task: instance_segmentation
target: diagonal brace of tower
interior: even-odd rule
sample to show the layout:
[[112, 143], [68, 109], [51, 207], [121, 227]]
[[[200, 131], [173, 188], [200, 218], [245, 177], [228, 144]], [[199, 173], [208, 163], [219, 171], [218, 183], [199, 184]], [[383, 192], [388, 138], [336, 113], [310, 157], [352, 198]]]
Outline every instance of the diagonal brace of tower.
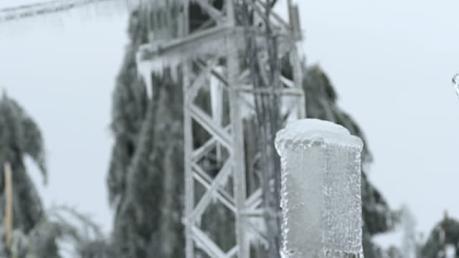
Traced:
[[[305, 100], [301, 85], [302, 81], [301, 64], [296, 44], [301, 38], [297, 8], [288, 1], [289, 19], [288, 23], [275, 13], [265, 15], [270, 2], [259, 0], [156, 0], [149, 4], [150, 8], [162, 13], [151, 34], [150, 43], [140, 47], [137, 56], [138, 65], [142, 68], [144, 78], [148, 81], [152, 72], [160, 72], [165, 68], [179, 71], [184, 93], [185, 198], [185, 209], [184, 216], [186, 247], [186, 258], [210, 257], [221, 258], [237, 257], [242, 258], [255, 257], [257, 246], [270, 244], [273, 237], [266, 219], [267, 207], [263, 203], [263, 186], [259, 183], [249, 182], [248, 164], [252, 162], [246, 154], [247, 142], [244, 137], [246, 129], [245, 122], [256, 116], [256, 101], [259, 96], [275, 95], [280, 99], [279, 114], [288, 119], [303, 118], [305, 114]], [[222, 232], [235, 238], [232, 243], [220, 243], [207, 226], [208, 212], [216, 204], [220, 204], [233, 220], [230, 225], [232, 232]], [[269, 47], [275, 47], [276, 58], [283, 61], [287, 60], [285, 65], [291, 68], [288, 75], [269, 67]], [[269, 84], [271, 79], [279, 82], [279, 87], [255, 87], [253, 78], [255, 71], [262, 82]], [[259, 68], [266, 67], [265, 71], [255, 70], [248, 64], [246, 56], [255, 58]], [[266, 36], [266, 27], [270, 27], [276, 39], [276, 45], [271, 44]], [[249, 22], [241, 22], [241, 9], [249, 15]], [[205, 105], [198, 99], [203, 94], [209, 97]], [[176, 28], [178, 35], [168, 35], [172, 28]], [[269, 74], [276, 74], [274, 80]], [[258, 172], [263, 178], [263, 171]]]

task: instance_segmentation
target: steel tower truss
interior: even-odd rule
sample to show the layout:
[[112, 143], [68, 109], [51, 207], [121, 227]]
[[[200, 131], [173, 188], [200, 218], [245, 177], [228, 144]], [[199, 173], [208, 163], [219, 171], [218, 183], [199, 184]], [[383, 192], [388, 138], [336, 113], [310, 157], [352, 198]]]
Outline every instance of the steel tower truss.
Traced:
[[[246, 168], [247, 164], [245, 152], [244, 129], [245, 121], [254, 115], [254, 95], [259, 94], [280, 94], [282, 98], [283, 115], [295, 118], [304, 117], [304, 95], [301, 85], [302, 81], [301, 66], [295, 43], [300, 39], [297, 10], [289, 1], [290, 22], [285, 21], [274, 12], [270, 17], [271, 26], [276, 29], [279, 40], [278, 48], [279, 58], [287, 57], [292, 68], [293, 78], [280, 77], [282, 88], [274, 91], [251, 87], [251, 71], [243, 66], [242, 58], [246, 54], [247, 33], [255, 33], [259, 51], [263, 52], [263, 26], [241, 26], [237, 20], [237, 7], [244, 1], [240, 0], [182, 0], [162, 0], [166, 2], [178, 2], [182, 5], [180, 37], [166, 40], [155, 40], [154, 35], [150, 43], [142, 46], [138, 53], [138, 63], [151, 71], [173, 66], [180, 67], [183, 85], [184, 101], [185, 179], [185, 203], [184, 222], [186, 229], [186, 258], [206, 257], [219, 258], [249, 258], [251, 254], [251, 246], [267, 243], [264, 230], [261, 187], [248, 187]], [[235, 238], [231, 246], [222, 246], [206, 228], [206, 214], [212, 205], [222, 205], [231, 224], [234, 232], [226, 232]], [[264, 14], [267, 3], [260, 0], [246, 0], [246, 4], [259, 16]], [[207, 20], [199, 29], [193, 26], [193, 11], [197, 9]], [[203, 92], [207, 97], [206, 102], [200, 101]]]

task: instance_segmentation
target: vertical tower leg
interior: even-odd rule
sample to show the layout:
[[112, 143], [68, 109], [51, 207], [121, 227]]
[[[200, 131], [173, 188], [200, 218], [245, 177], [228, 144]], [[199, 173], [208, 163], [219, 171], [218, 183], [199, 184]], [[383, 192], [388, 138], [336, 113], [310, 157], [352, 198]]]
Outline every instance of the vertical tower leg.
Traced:
[[[185, 180], [185, 220], [188, 219], [186, 215], [191, 214], [193, 210], [194, 206], [194, 183], [192, 167], [192, 161], [191, 157], [193, 149], [192, 121], [190, 110], [190, 105], [192, 100], [190, 99], [189, 92], [190, 85], [189, 80], [189, 72], [188, 61], [183, 67], [183, 72], [184, 102], [184, 150], [185, 158], [184, 156]], [[194, 258], [194, 245], [192, 235], [192, 223], [188, 221], [185, 221], [185, 228], [186, 254], [186, 258]]]
[[[185, 215], [184, 219], [188, 219], [187, 215], [192, 213], [194, 206], [194, 182], [192, 168], [193, 137], [192, 126], [192, 120], [190, 112], [190, 106], [192, 102], [192, 99], [189, 93], [191, 85], [190, 78], [190, 62], [186, 60], [183, 64], [183, 82], [182, 80], [183, 85], [184, 117], [184, 158], [185, 180]], [[194, 241], [192, 235], [192, 223], [184, 220], [185, 230], [185, 252], [186, 258], [194, 258]], [[183, 38], [189, 33], [189, 0], [184, 0], [181, 21], [180, 33]]]
[[233, 151], [232, 155], [233, 165], [234, 186], [235, 202], [237, 211], [236, 216], [236, 229], [237, 243], [239, 248], [238, 253], [238, 258], [250, 258], [250, 245], [244, 223], [244, 216], [242, 213], [245, 209], [245, 202], [247, 198], [246, 180], [244, 140], [243, 121], [240, 109], [241, 103], [240, 98], [241, 98], [236, 79], [239, 73], [237, 53], [228, 53], [227, 61], [228, 63], [228, 80], [229, 84], [230, 112], [232, 128]]

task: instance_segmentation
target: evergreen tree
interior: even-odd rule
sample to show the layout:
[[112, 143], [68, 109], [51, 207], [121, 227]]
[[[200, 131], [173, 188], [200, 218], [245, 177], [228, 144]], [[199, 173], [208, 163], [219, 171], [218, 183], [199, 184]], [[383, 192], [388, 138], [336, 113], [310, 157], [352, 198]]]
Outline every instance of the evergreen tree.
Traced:
[[[39, 128], [32, 118], [28, 115], [18, 103], [3, 93], [0, 102], [0, 160], [1, 164], [0, 191], [0, 217], [2, 222], [2, 241], [7, 241], [7, 237], [11, 237], [10, 243], [0, 245], [7, 248], [0, 250], [0, 257], [29, 258], [61, 258], [58, 240], [70, 238], [76, 250], [75, 257], [84, 258], [90, 258], [97, 257], [88, 255], [91, 251], [91, 247], [98, 245], [97, 249], [101, 250], [101, 242], [105, 243], [98, 227], [84, 216], [69, 208], [58, 208], [45, 211], [42, 204], [41, 199], [28, 173], [24, 161], [25, 157], [29, 156], [37, 165], [41, 172], [45, 182], [47, 177], [44, 142]], [[12, 210], [8, 212], [12, 215], [12, 230], [8, 233], [7, 202], [12, 203]], [[66, 213], [71, 215], [81, 222], [80, 225], [75, 225], [65, 218]], [[3, 190], [10, 187], [13, 198], [8, 199]], [[5, 180], [8, 169], [11, 173], [11, 180]], [[87, 232], [94, 232], [90, 236]]]
[[446, 253], [447, 247], [452, 247], [455, 251], [455, 258], [459, 258], [459, 221], [455, 219], [449, 217], [445, 214], [445, 218], [436, 225], [430, 234], [426, 242], [422, 247], [420, 251], [420, 258], [449, 258]]
[[152, 75], [152, 96], [148, 99], [146, 86], [139, 76], [135, 60], [135, 54], [140, 44], [146, 43], [147, 33], [146, 28], [142, 27], [145, 21], [138, 11], [131, 14], [129, 30], [130, 42], [113, 96], [112, 130], [115, 136], [115, 140], [108, 180], [110, 200], [115, 209], [115, 215], [113, 241], [116, 252], [120, 257], [183, 257], [183, 235], [181, 222], [183, 190], [183, 118], [182, 89], [181, 84], [174, 81], [170, 72], [166, 71], [161, 75]]
[[28, 233], [36, 226], [41, 219], [44, 213], [42, 203], [37, 191], [28, 173], [24, 161], [25, 157], [28, 156], [36, 163], [41, 172], [45, 182], [47, 177], [45, 158], [45, 152], [43, 140], [41, 133], [37, 125], [27, 113], [20, 107], [18, 103], [4, 93], [0, 100], [0, 162], [1, 166], [0, 189], [0, 218], [5, 215], [6, 199], [3, 189], [5, 189], [5, 163], [10, 165], [12, 172], [12, 176], [13, 208], [12, 212], [13, 216], [13, 228]]

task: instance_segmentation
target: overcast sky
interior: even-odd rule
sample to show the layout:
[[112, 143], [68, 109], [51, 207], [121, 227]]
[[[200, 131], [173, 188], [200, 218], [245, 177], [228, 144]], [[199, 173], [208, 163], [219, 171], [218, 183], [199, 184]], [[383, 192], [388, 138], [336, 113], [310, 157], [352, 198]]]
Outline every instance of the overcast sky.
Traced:
[[365, 132], [375, 160], [371, 170], [370, 178], [379, 188], [392, 206], [397, 208], [406, 202], [418, 218], [419, 229], [425, 232], [441, 219], [445, 210], [459, 218], [458, 158], [459, 142], [459, 102], [451, 84], [451, 78], [459, 69], [459, 25], [458, 19], [459, 2], [453, 0], [425, 1], [407, 0], [367, 1], [363, 0], [341, 1], [322, 0], [301, 2], [303, 27], [306, 32], [305, 52], [310, 62], [319, 62], [328, 73], [340, 96], [340, 105], [354, 117]]
[[[336, 1], [328, 0], [312, 1], [300, 1], [303, 30], [305, 34], [303, 49], [309, 64], [319, 63], [329, 75], [340, 97], [340, 106], [353, 116], [367, 135], [369, 146], [375, 158], [369, 177], [395, 209], [406, 203], [417, 217], [419, 230], [427, 232], [441, 219], [444, 211], [459, 217], [458, 187], [459, 103], [451, 84], [451, 78], [459, 69], [459, 24], [457, 20], [459, 7], [457, 0], [422, 1], [408, 0], [367, 1], [363, 0]], [[44, 133], [48, 152], [50, 179], [49, 186], [39, 188], [47, 206], [54, 204], [70, 204], [89, 214], [108, 231], [111, 227], [111, 212], [108, 207], [105, 181], [112, 142], [109, 129], [111, 98], [115, 77], [119, 70], [126, 43], [127, 14], [121, 11], [101, 16], [100, 11], [91, 9], [85, 13], [74, 11], [61, 15], [12, 23], [0, 24], [0, 85], [6, 88], [10, 96], [18, 100], [36, 120]], [[6, 3], [13, 0], [0, 0], [0, 7]], [[38, 174], [33, 167], [32, 174], [38, 180]]]

